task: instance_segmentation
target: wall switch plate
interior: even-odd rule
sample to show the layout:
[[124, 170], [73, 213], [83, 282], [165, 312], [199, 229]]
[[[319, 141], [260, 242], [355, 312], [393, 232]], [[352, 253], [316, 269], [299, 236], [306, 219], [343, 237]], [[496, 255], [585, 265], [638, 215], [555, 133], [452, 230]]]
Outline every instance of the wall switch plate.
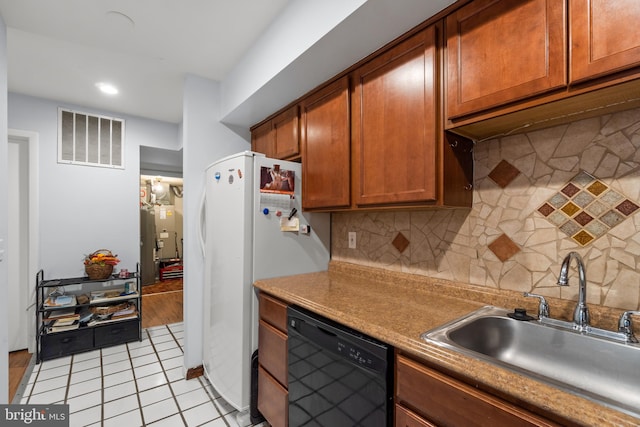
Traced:
[[349, 232], [348, 235], [348, 247], [351, 249], [356, 249], [356, 232]]

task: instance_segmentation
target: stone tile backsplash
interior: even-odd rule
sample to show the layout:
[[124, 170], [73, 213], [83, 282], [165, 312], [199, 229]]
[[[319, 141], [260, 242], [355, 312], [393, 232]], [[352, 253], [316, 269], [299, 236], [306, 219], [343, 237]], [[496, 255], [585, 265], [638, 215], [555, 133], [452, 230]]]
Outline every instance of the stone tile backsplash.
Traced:
[[[640, 309], [640, 113], [640, 108], [532, 132], [479, 142], [475, 147], [474, 200], [472, 209], [433, 209], [386, 212], [335, 213], [332, 217], [332, 259], [499, 289], [534, 292], [547, 296], [577, 301], [577, 272], [571, 272], [569, 287], [558, 287], [556, 281], [562, 259], [570, 250], [580, 253], [586, 264], [588, 287], [588, 302], [611, 308]], [[348, 249], [348, 231], [357, 232], [358, 249]]]

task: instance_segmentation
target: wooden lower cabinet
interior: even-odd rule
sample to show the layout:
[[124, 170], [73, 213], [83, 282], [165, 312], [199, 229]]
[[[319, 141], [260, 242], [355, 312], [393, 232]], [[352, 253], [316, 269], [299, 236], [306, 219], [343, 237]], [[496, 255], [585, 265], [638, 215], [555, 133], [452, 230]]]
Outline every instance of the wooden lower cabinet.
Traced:
[[486, 426], [555, 426], [559, 425], [544, 418], [497, 397], [484, 392], [406, 357], [398, 354], [396, 362], [396, 404], [402, 411], [396, 410], [396, 426], [428, 426], [435, 425], [444, 427], [449, 426], [481, 427]]
[[400, 405], [395, 404], [395, 427], [438, 427], [434, 424], [429, 422], [423, 418], [411, 411], [407, 409]]
[[288, 389], [287, 324], [287, 304], [283, 301], [264, 293], [260, 291], [259, 298], [258, 365], [258, 394], [257, 399], [259, 411], [272, 427], [288, 427]]
[[288, 385], [287, 354], [287, 335], [278, 330], [261, 319], [259, 322], [259, 357], [258, 355], [259, 364], [265, 369], [279, 382], [285, 387]]
[[261, 366], [259, 366], [258, 373], [258, 409], [272, 427], [288, 427], [288, 391], [277, 381]]

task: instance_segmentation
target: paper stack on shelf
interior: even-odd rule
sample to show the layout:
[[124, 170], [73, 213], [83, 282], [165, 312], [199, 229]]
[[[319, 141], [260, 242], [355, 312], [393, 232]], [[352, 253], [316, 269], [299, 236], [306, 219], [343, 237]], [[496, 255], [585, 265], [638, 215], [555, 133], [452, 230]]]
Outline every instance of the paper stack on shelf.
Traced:
[[88, 322], [88, 326], [92, 326], [101, 324], [114, 322], [129, 319], [134, 319], [138, 317], [138, 311], [136, 305], [132, 303], [126, 303], [124, 304], [118, 305], [118, 309], [108, 313], [109, 314], [98, 314], [104, 309], [108, 308], [110, 306], [100, 307], [94, 307], [94, 318]]
[[44, 307], [58, 307], [71, 306], [75, 306], [77, 303], [75, 295], [50, 295], [44, 302]]
[[48, 329], [48, 333], [53, 333], [71, 330], [78, 329], [79, 325], [78, 318], [63, 318], [59, 319], [56, 319], [51, 325]]
[[71, 307], [73, 308], [61, 309], [48, 312], [48, 315], [47, 315], [45, 320], [50, 320], [55, 319], [72, 317], [76, 315], [76, 307]]

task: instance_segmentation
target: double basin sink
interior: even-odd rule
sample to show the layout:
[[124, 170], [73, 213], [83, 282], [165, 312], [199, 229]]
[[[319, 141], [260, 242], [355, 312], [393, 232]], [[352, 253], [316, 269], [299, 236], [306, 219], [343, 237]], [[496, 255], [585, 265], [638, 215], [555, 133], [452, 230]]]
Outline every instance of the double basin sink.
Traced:
[[541, 320], [518, 320], [508, 315], [513, 311], [496, 307], [486, 306], [468, 315], [423, 334], [422, 338], [431, 343], [484, 361], [556, 387], [640, 418], [640, 346], [620, 340], [613, 332], [609, 338], [573, 330], [564, 322], [546, 318]]

